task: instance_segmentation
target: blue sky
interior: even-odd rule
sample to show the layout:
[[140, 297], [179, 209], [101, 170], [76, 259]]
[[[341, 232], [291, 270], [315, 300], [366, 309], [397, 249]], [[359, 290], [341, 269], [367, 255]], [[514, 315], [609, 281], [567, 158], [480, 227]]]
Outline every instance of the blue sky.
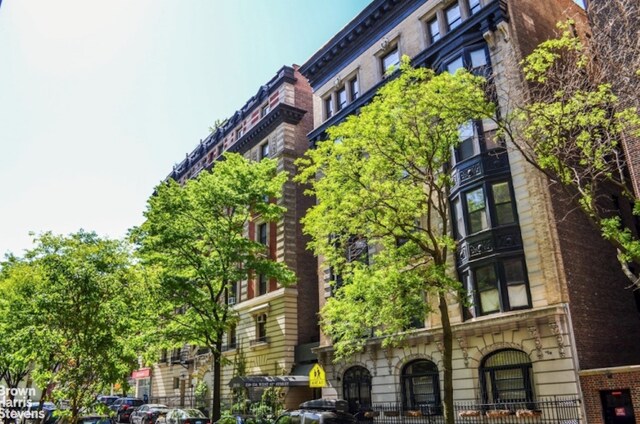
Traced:
[[141, 222], [146, 200], [157, 183], [208, 133], [208, 128], [218, 118], [230, 116], [285, 64], [301, 64], [368, 4], [370, 0], [108, 0], [3, 0], [0, 10], [0, 196], [0, 255], [10, 251], [19, 254], [31, 245], [30, 231], [68, 233], [82, 228], [113, 237], [122, 237], [127, 229]]

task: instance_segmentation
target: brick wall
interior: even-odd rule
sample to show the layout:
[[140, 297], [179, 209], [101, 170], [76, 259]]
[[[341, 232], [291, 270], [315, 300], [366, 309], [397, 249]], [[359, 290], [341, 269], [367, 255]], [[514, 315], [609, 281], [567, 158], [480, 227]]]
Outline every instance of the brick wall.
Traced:
[[636, 421], [640, 414], [640, 367], [634, 367], [608, 370], [586, 371], [581, 373], [580, 378], [580, 383], [582, 388], [587, 424], [604, 424], [600, 394], [600, 390], [606, 390], [629, 389], [631, 394]]
[[551, 191], [556, 222], [566, 278], [580, 368], [591, 369], [636, 364], [640, 363], [640, 318], [631, 289], [627, 289], [629, 282], [621, 272], [614, 248], [602, 238], [597, 230], [557, 186], [552, 186]]
[[[317, 259], [313, 253], [307, 249], [307, 244], [310, 240], [308, 236], [303, 235], [301, 218], [305, 216], [307, 210], [315, 203], [315, 199], [304, 194], [305, 186], [295, 183], [296, 204], [295, 219], [295, 237], [296, 241], [295, 252], [297, 266], [296, 271], [299, 280], [298, 301], [298, 343], [302, 344], [317, 341], [319, 337], [319, 328], [317, 323], [318, 303], [318, 296]], [[293, 64], [296, 79], [295, 88], [295, 106], [307, 111], [300, 122], [295, 126], [294, 133], [295, 142], [294, 146], [296, 158], [302, 156], [309, 146], [307, 135], [313, 128], [313, 107], [312, 90], [305, 77], [298, 72], [298, 66]]]

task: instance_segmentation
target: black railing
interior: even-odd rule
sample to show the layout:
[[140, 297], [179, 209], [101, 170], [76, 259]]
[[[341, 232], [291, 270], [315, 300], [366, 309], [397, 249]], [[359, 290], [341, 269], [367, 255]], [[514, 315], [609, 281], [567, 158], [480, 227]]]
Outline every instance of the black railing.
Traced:
[[[549, 423], [560, 424], [581, 424], [580, 409], [580, 399], [573, 397], [557, 397], [543, 398], [530, 402], [506, 402], [490, 404], [473, 402], [454, 402], [455, 423], [484, 424], [530, 424], [534, 423], [545, 424]], [[359, 423], [366, 424], [443, 424], [444, 420], [441, 407], [434, 405], [420, 405], [412, 407], [407, 407], [397, 403], [375, 403], [366, 411], [356, 413]]]
[[249, 345], [252, 346], [258, 345], [261, 344], [268, 344], [269, 342], [269, 337], [265, 336], [262, 336], [255, 339], [251, 340], [250, 339]]
[[149, 403], [163, 404], [170, 408], [190, 407], [194, 407], [194, 402], [193, 396], [189, 393], [185, 393], [185, 396], [182, 397], [178, 395], [170, 396], [151, 396], [149, 399]]

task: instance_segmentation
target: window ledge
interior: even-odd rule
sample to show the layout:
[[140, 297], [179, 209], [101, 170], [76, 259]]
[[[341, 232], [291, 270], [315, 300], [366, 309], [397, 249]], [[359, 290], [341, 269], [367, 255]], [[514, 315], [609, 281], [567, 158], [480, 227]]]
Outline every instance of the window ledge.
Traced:
[[267, 337], [263, 339], [255, 339], [250, 341], [249, 344], [250, 348], [255, 349], [261, 348], [268, 347], [270, 343], [270, 341], [268, 337]]

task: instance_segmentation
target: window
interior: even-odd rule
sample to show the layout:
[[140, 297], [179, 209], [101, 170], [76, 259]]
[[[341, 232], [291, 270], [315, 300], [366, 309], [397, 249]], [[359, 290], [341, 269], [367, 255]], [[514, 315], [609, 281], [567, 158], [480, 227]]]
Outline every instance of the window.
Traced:
[[258, 242], [264, 245], [268, 245], [268, 230], [267, 223], [262, 223], [258, 225]]
[[501, 182], [492, 184], [492, 191], [495, 210], [495, 220], [497, 225], [511, 224], [515, 222], [515, 217], [511, 195], [508, 182]]
[[160, 355], [160, 362], [166, 362], [167, 360], [168, 354], [167, 349], [162, 349]]
[[523, 257], [514, 257], [500, 260], [481, 265], [463, 273], [462, 278], [464, 286], [467, 292], [469, 304], [464, 318], [469, 318], [530, 307], [530, 297]]
[[257, 282], [258, 284], [257, 291], [259, 295], [263, 295], [267, 293], [268, 289], [268, 280], [269, 280], [267, 276], [263, 274], [258, 274]]
[[445, 9], [445, 14], [447, 23], [448, 31], [451, 31], [457, 27], [461, 24], [461, 16], [460, 7], [457, 2], [451, 6]]
[[480, 306], [480, 314], [484, 315], [500, 311], [500, 296], [498, 288], [498, 279], [495, 270], [495, 264], [491, 264], [476, 269], [474, 272], [474, 279], [476, 284]]
[[337, 111], [341, 110], [346, 106], [347, 102], [347, 96], [346, 87], [342, 87], [336, 91], [337, 102]]
[[488, 65], [488, 62], [485, 48], [473, 50], [469, 52], [469, 66], [472, 70], [484, 67], [484, 66]]
[[243, 134], [243, 129], [241, 128], [239, 129], [237, 129], [235, 135], [235, 139], [237, 140], [241, 138]]
[[264, 117], [265, 116], [270, 112], [270, 108], [269, 103], [267, 103], [261, 107], [260, 112], [260, 117]]
[[267, 315], [265, 314], [259, 314], [261, 315], [257, 315], [255, 319], [256, 323], [256, 341], [259, 342], [266, 342], [267, 340], [266, 334], [267, 335], [266, 329]]
[[236, 325], [232, 325], [228, 331], [228, 337], [227, 339], [228, 349], [234, 349], [236, 348], [237, 340], [237, 336]]
[[461, 53], [451, 57], [443, 63], [445, 63], [444, 70], [454, 74], [457, 69], [464, 67], [474, 74], [480, 74], [488, 78], [489, 58], [486, 46], [483, 45], [479, 46], [464, 48]]
[[351, 100], [352, 101], [356, 100], [359, 96], [359, 83], [357, 77], [355, 77], [349, 81]]
[[393, 67], [397, 67], [400, 62], [398, 47], [396, 45], [392, 50], [381, 57], [381, 61], [383, 74], [385, 74]]
[[439, 373], [437, 367], [433, 362], [426, 360], [416, 360], [408, 364], [403, 368], [401, 378], [403, 407], [406, 409], [421, 410], [423, 414], [432, 414], [439, 411], [440, 403]]
[[460, 56], [451, 61], [446, 65], [446, 69], [449, 73], [453, 74], [459, 69], [464, 67], [463, 58]]
[[483, 400], [486, 403], [515, 402], [533, 402], [533, 389], [532, 366], [529, 356], [524, 352], [513, 349], [505, 349], [493, 353], [485, 357], [480, 366], [480, 381]]
[[180, 387], [180, 379], [178, 377], [174, 377], [173, 380], [173, 388], [175, 389], [179, 389]]
[[429, 34], [430, 43], [432, 44], [439, 40], [441, 37], [440, 31], [439, 24], [437, 17], [435, 17], [427, 23], [428, 30]]
[[[463, 237], [491, 228], [513, 224], [517, 222], [515, 205], [511, 189], [511, 184], [507, 181], [497, 181], [492, 182], [485, 182], [482, 186], [474, 188], [462, 194], [463, 204], [459, 204], [456, 199], [452, 200], [455, 216], [457, 228], [457, 236]], [[460, 154], [457, 150], [456, 155]], [[466, 211], [466, 217], [463, 215]], [[466, 226], [462, 225], [466, 222]]]
[[498, 135], [498, 127], [495, 120], [490, 118], [486, 118], [482, 120], [482, 126], [485, 150], [489, 151], [494, 149], [501, 148], [505, 147], [504, 141], [502, 137]]
[[455, 150], [455, 157], [456, 163], [469, 159], [477, 154], [477, 148], [475, 126], [472, 120], [459, 127], [459, 133], [460, 143]]
[[261, 145], [260, 146], [260, 159], [268, 158], [269, 156], [269, 144], [270, 143], [266, 142]]
[[468, 216], [469, 233], [474, 233], [488, 228], [486, 206], [486, 202], [484, 194], [484, 189], [480, 187], [465, 194]]
[[349, 412], [356, 413], [371, 406], [371, 374], [367, 369], [361, 366], [353, 366], [346, 370], [343, 376], [343, 389], [344, 399], [348, 402]]
[[469, 0], [469, 4], [468, 2], [470, 14], [472, 15], [476, 13], [480, 10], [481, 7], [480, 0]]
[[238, 296], [238, 282], [234, 282], [230, 284], [228, 295], [228, 303], [229, 305], [233, 305], [239, 301]]
[[455, 226], [457, 234], [458, 239], [466, 237], [466, 232], [464, 222], [464, 213], [462, 207], [462, 203], [458, 196], [453, 202], [453, 211], [455, 215]]
[[346, 251], [346, 258], [348, 262], [360, 261], [368, 265], [368, 244], [365, 238], [359, 237], [354, 236], [349, 239]]
[[522, 260], [521, 258], [503, 260], [504, 277], [507, 288], [507, 293], [510, 309], [525, 307], [529, 306], [527, 287]]
[[333, 116], [334, 112], [332, 99], [330, 95], [329, 97], [325, 98], [324, 101], [325, 119], [328, 119]]

